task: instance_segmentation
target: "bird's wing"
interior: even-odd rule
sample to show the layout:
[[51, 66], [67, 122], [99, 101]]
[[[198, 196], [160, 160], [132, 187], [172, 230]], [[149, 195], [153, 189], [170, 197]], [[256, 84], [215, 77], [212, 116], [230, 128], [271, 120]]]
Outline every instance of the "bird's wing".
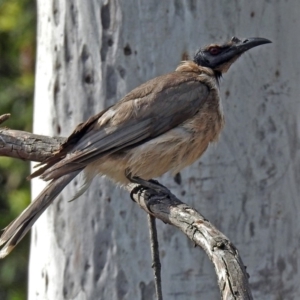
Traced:
[[99, 114], [98, 118], [93, 117], [92, 121], [87, 121], [85, 126], [81, 124], [68, 139], [66, 143], [62, 148], [67, 149], [70, 144], [74, 145], [64, 158], [61, 157], [59, 161], [45, 166], [41, 177], [46, 180], [57, 178], [63, 175], [76, 170], [82, 169], [90, 163], [104, 155], [110, 154], [120, 150], [124, 150], [148, 140], [156, 137], [181, 124], [188, 119], [194, 116], [204, 103], [209, 93], [209, 88], [203, 83], [202, 83], [196, 73], [188, 73], [174, 72], [156, 78], [147, 82], [134, 90], [127, 95], [119, 102], [102, 113]]

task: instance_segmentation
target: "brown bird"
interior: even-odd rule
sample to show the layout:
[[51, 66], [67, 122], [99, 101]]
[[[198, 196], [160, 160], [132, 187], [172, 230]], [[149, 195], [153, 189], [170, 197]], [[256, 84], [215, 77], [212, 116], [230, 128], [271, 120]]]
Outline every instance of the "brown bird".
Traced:
[[217, 140], [224, 124], [222, 108], [219, 93], [219, 79], [239, 56], [251, 48], [271, 42], [263, 38], [250, 38], [242, 40], [233, 37], [230, 41], [222, 45], [212, 44], [199, 50], [195, 55], [193, 61], [183, 61], [174, 72], [154, 78], [134, 89], [116, 104], [99, 113], [77, 127], [57, 153], [42, 163], [40, 168], [29, 177], [39, 176], [50, 183], [17, 219], [5, 228], [0, 239], [0, 243], [3, 247], [0, 252], [0, 258], [4, 257], [12, 251], [40, 216], [70, 181], [82, 171], [85, 173], [86, 183], [80, 194], [87, 188], [94, 177], [98, 174], [107, 176], [118, 184], [125, 185], [131, 181], [135, 181], [147, 185], [147, 180], [160, 176], [168, 171], [176, 173], [199, 158], [207, 148], [210, 143]]

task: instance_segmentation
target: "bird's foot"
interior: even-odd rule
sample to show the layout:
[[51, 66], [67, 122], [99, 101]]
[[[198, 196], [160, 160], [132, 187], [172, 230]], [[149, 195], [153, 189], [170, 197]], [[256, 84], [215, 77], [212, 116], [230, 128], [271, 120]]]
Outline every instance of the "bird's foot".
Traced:
[[146, 188], [153, 190], [158, 194], [162, 195], [171, 195], [171, 193], [169, 189], [162, 185], [157, 181], [152, 179], [148, 180], [145, 180], [141, 178], [136, 176], [132, 176], [132, 174], [128, 171], [126, 171], [125, 174], [126, 177], [130, 182], [134, 183], [139, 184], [139, 187], [136, 188], [139, 190], [133, 189], [131, 195], [137, 192], [141, 189]]

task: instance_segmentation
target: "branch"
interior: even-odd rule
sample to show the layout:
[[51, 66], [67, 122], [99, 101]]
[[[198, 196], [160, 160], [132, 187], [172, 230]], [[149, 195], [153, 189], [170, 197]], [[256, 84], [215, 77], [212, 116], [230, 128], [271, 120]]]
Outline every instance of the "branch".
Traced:
[[0, 128], [0, 155], [10, 157], [16, 158], [24, 160], [40, 162], [43, 161], [51, 155], [54, 151], [58, 150], [61, 144], [66, 139], [59, 137], [50, 137], [38, 135], [22, 131], [8, 129], [4, 128]]
[[[135, 184], [130, 184], [126, 188], [131, 194], [136, 203], [147, 212], [166, 223], [174, 226], [181, 230], [185, 235], [204, 250], [214, 265], [217, 276], [222, 299], [252, 299], [248, 281], [248, 275], [237, 250], [227, 237], [219, 231], [207, 220], [199, 213], [194, 209], [182, 202], [173, 195], [169, 196], [159, 195], [154, 191], [146, 188], [142, 188]], [[51, 155], [53, 151], [58, 150], [60, 145], [66, 139], [55, 137], [53, 138], [45, 136], [32, 134], [27, 132], [5, 129], [0, 129], [0, 156], [7, 156], [27, 160], [41, 162]], [[2, 120], [2, 116], [0, 116], [0, 121]]]
[[[136, 184], [132, 184], [126, 188], [132, 194], [135, 201], [147, 212], [166, 223], [174, 226], [181, 230], [185, 235], [204, 250], [214, 265], [217, 276], [222, 299], [253, 299], [251, 293], [248, 281], [248, 275], [237, 250], [227, 237], [216, 228], [197, 211], [179, 200], [172, 193], [171, 197], [160, 197], [155, 192], [145, 188], [139, 190]], [[137, 191], [133, 192], [135, 188]]]
[[3, 114], [5, 115], [1, 115], [0, 118], [0, 124], [1, 124], [6, 121], [6, 120], [10, 118], [11, 115], [9, 114]]
[[148, 223], [150, 238], [151, 245], [150, 246], [151, 250], [152, 262], [152, 266], [154, 273], [154, 278], [156, 294], [156, 299], [159, 300], [163, 300], [162, 292], [161, 277], [161, 266], [159, 254], [159, 245], [157, 237], [156, 220], [154, 216], [150, 214], [147, 214], [148, 219]]

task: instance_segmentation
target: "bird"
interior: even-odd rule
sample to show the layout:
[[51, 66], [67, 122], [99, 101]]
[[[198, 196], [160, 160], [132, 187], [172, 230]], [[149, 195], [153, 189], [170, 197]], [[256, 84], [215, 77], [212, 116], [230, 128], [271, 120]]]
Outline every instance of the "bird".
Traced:
[[0, 238], [0, 258], [7, 256], [22, 239], [41, 215], [70, 181], [83, 171], [85, 178], [85, 183], [78, 195], [85, 191], [95, 176], [100, 175], [106, 176], [119, 185], [126, 185], [133, 181], [147, 186], [151, 179], [158, 177], [169, 171], [175, 174], [201, 157], [210, 144], [217, 141], [224, 125], [224, 118], [219, 89], [220, 78], [241, 55], [252, 48], [272, 42], [267, 39], [258, 37], [243, 39], [234, 37], [222, 44], [213, 44], [200, 48], [192, 59], [181, 62], [174, 71], [154, 78], [142, 84], [130, 92], [118, 102], [90, 118], [85, 122], [78, 125], [73, 132], [53, 155], [41, 163], [39, 169], [28, 177], [33, 178], [38, 176], [49, 183], [30, 205], [11, 223], [4, 229]]

